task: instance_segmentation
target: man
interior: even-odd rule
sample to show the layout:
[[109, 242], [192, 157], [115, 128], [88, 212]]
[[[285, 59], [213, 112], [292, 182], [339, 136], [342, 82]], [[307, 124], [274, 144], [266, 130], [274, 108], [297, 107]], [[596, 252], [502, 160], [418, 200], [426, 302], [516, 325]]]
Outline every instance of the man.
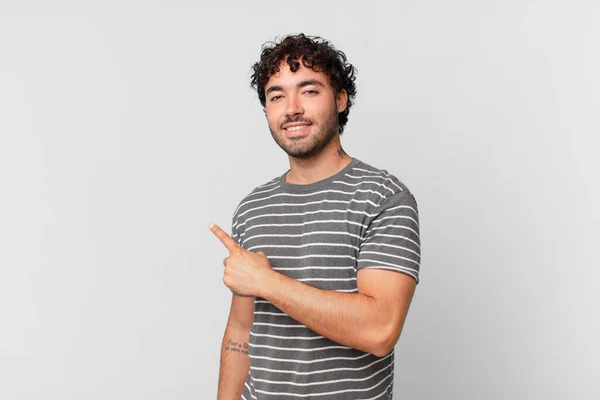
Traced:
[[223, 281], [234, 292], [222, 346], [218, 399], [392, 399], [394, 346], [399, 337], [418, 280], [420, 247], [417, 205], [411, 193], [397, 178], [347, 155], [339, 142], [355, 95], [354, 68], [342, 53], [325, 40], [300, 34], [283, 38], [280, 42], [264, 45], [260, 60], [253, 67], [252, 83], [265, 110], [270, 132], [277, 143], [289, 156], [290, 170], [257, 188], [242, 200], [234, 214], [231, 237], [217, 226], [211, 224], [210, 229], [228, 249]]

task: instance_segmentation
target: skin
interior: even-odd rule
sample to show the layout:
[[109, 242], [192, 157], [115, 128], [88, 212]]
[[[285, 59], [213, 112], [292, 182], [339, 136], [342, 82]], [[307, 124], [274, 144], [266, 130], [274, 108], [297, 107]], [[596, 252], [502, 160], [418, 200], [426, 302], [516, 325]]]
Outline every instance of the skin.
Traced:
[[[279, 72], [273, 75], [265, 85], [266, 99], [265, 110], [270, 131], [277, 144], [289, 154], [290, 170], [286, 177], [287, 183], [306, 184], [318, 181], [333, 175], [350, 163], [352, 158], [341, 150], [340, 136], [338, 132], [338, 113], [345, 110], [348, 98], [345, 89], [335, 94], [325, 73], [314, 71], [301, 65], [297, 72], [291, 72], [287, 63], [281, 63]], [[300, 131], [291, 132], [287, 128], [291, 125], [309, 125]]]
[[[209, 228], [226, 248], [228, 255], [224, 262], [223, 284], [239, 295], [233, 296], [230, 314], [223, 341], [218, 399], [239, 399], [248, 373], [248, 354], [231, 353], [226, 345], [229, 340], [247, 343], [253, 320], [254, 295], [263, 298], [309, 328], [335, 342], [382, 357], [392, 350], [400, 335], [416, 285], [415, 280], [410, 276], [386, 270], [364, 269], [357, 273], [358, 293], [343, 293], [319, 289], [295, 280], [273, 270], [264, 252], [251, 252], [244, 249], [217, 225], [211, 224]], [[343, 169], [352, 159], [342, 148], [337, 127], [337, 114], [346, 108], [348, 94], [343, 90], [336, 94], [325, 74], [301, 66], [297, 72], [291, 72], [287, 64], [282, 62], [279, 72], [273, 75], [266, 84], [267, 99], [265, 107], [268, 125], [274, 140], [288, 155], [290, 166], [286, 181], [293, 184], [310, 184], [329, 177]], [[300, 130], [289, 130], [293, 126], [303, 126]]]

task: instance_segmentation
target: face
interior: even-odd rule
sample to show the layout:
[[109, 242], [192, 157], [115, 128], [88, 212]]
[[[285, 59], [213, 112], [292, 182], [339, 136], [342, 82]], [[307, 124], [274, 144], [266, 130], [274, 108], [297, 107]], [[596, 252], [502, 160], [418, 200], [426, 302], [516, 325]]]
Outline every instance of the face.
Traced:
[[299, 69], [295, 72], [291, 72], [287, 63], [281, 63], [279, 72], [271, 76], [265, 87], [266, 99], [265, 107], [269, 128], [274, 139], [281, 148], [290, 156], [295, 158], [306, 159], [320, 152], [335, 136], [338, 132], [338, 113], [346, 109], [347, 95], [344, 90], [336, 96], [327, 76], [322, 72], [316, 72], [301, 64]]

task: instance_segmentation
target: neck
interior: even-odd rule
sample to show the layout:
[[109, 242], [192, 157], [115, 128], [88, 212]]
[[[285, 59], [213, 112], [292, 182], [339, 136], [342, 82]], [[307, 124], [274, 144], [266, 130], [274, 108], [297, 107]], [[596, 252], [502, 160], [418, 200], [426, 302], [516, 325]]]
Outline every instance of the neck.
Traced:
[[340, 171], [352, 161], [352, 158], [342, 149], [339, 135], [336, 135], [319, 153], [307, 159], [301, 159], [289, 157], [290, 165], [290, 170], [286, 176], [286, 181], [291, 184], [310, 184], [331, 177]]

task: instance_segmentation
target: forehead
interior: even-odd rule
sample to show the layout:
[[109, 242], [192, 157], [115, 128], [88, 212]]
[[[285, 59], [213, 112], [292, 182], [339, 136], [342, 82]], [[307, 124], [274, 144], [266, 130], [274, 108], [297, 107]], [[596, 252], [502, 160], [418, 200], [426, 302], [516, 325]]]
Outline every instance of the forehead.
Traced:
[[299, 68], [294, 72], [291, 71], [289, 65], [283, 60], [279, 65], [279, 70], [271, 76], [265, 85], [265, 89], [273, 85], [282, 86], [294, 86], [301, 82], [309, 80], [317, 80], [325, 86], [330, 86], [329, 78], [325, 73], [314, 71], [313, 69], [305, 67], [301, 61]]

